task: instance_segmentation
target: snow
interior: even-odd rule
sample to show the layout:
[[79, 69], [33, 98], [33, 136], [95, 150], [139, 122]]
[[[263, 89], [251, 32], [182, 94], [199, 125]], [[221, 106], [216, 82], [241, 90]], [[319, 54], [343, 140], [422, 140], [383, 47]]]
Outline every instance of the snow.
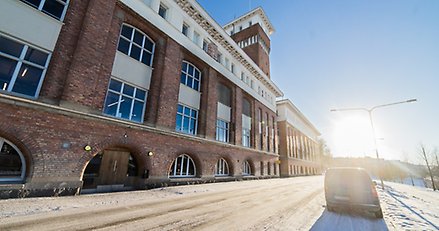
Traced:
[[438, 230], [439, 218], [439, 193], [429, 189], [394, 183], [386, 182], [386, 189], [382, 190], [377, 186], [385, 219], [378, 219], [359, 213], [341, 212], [330, 212], [326, 210], [323, 189], [323, 176], [299, 177], [284, 179], [256, 180], [248, 181], [171, 187], [140, 191], [85, 195], [69, 197], [33, 198], [0, 200], [0, 230], [145, 230], [311, 230], [315, 231], [322, 230], [362, 231], [371, 230]]
[[439, 192], [435, 192], [430, 189], [417, 187], [395, 183], [386, 182], [385, 190], [379, 190], [381, 202], [385, 218], [389, 225], [396, 230], [439, 230]]

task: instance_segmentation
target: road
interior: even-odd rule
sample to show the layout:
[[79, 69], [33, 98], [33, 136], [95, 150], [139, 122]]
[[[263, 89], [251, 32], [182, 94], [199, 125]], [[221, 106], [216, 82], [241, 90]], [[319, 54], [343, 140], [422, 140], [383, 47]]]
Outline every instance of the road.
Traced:
[[335, 230], [388, 230], [386, 221], [389, 217], [393, 219], [391, 224], [397, 224], [384, 205], [385, 219], [375, 219], [356, 215], [328, 212], [325, 208], [323, 189], [323, 177], [318, 176], [281, 179], [258, 180], [172, 187], [141, 191], [101, 194], [85, 195], [70, 197], [48, 198], [33, 198], [4, 200], [0, 200], [0, 230], [157, 230]]

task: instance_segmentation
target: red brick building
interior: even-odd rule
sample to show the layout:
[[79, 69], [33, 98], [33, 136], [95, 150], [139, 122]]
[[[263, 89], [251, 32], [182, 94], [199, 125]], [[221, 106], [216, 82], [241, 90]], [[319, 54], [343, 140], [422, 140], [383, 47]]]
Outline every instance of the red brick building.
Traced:
[[[278, 161], [278, 145], [275, 98], [283, 93], [270, 79], [269, 65], [270, 35], [274, 30], [262, 9], [258, 8], [228, 24], [222, 29], [195, 0], [86, 0], [82, 1], [64, 0], [7, 0], [0, 3], [0, 198], [35, 196], [70, 195], [78, 193], [140, 189], [170, 185], [275, 177], [280, 175]], [[231, 37], [228, 25], [238, 28]]]

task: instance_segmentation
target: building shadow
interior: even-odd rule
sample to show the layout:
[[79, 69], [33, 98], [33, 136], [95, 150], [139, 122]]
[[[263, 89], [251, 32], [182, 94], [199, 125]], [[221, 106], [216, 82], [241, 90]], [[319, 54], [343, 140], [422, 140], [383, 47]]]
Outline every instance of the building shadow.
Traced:
[[336, 212], [330, 212], [325, 209], [322, 214], [310, 230], [313, 231], [350, 231], [348, 230], [357, 231], [366, 231], [372, 230], [383, 231], [387, 231], [389, 230], [384, 220], [385, 219], [378, 219], [367, 217], [362, 214], [347, 212], [342, 213]]

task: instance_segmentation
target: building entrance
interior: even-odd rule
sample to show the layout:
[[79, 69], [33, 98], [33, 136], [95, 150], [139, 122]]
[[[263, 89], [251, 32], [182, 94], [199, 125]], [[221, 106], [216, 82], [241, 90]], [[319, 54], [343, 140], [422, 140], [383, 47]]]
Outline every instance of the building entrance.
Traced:
[[138, 177], [138, 167], [136, 161], [128, 150], [106, 150], [98, 154], [90, 161], [85, 170], [83, 178], [83, 192], [94, 192], [117, 191], [127, 189], [131, 187], [134, 179]]

